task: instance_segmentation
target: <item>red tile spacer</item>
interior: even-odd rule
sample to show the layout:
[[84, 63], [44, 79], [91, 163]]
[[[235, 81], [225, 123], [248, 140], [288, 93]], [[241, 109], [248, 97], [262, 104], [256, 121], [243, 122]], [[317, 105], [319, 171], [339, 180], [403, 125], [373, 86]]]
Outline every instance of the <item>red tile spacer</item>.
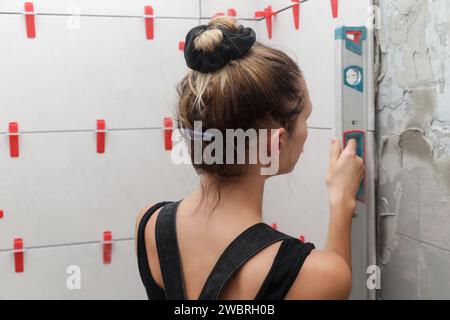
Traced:
[[237, 13], [236, 9], [232, 8], [231, 8], [227, 10], [227, 16], [235, 18], [237, 17]]
[[1, 220], [4, 216], [4, 211], [2, 210], [0, 210], [0, 218]]
[[10, 122], [9, 125], [9, 134], [10, 152], [10, 157], [15, 158], [19, 157], [19, 138], [18, 123], [16, 122]]
[[35, 26], [35, 19], [34, 6], [32, 2], [26, 2], [24, 3], [25, 15], [26, 27], [27, 37], [30, 38], [34, 38], [36, 37]]
[[14, 239], [14, 253], [15, 267], [15, 271], [16, 273], [20, 273], [24, 271], [24, 260], [23, 245], [23, 241], [21, 238], [18, 238]]
[[273, 229], [277, 230], [277, 224], [275, 223], [273, 223], [272, 226]]
[[112, 249], [112, 232], [110, 231], [104, 231], [103, 236], [103, 263], [105, 264], [109, 264], [111, 263]]
[[185, 47], [185, 41], [179, 41], [178, 48], [180, 51], [184, 51]]
[[299, 30], [300, 26], [300, 16], [301, 4], [301, 0], [292, 0], [293, 4], [292, 6], [293, 12], [295, 29], [298, 30]]
[[268, 29], [268, 35], [269, 39], [272, 39], [272, 17], [277, 14], [275, 14], [272, 10], [272, 8], [270, 5], [263, 10], [265, 11], [258, 11], [255, 13], [255, 17], [260, 17], [258, 18], [264, 17], [266, 21], [267, 31]]
[[166, 117], [165, 119], [164, 117], [164, 138], [165, 150], [172, 150], [173, 145], [172, 141], [173, 123], [172, 119], [170, 117]]
[[97, 153], [101, 154], [105, 152], [105, 143], [106, 129], [105, 120], [101, 119], [97, 120], [97, 128], [96, 132], [97, 136]]
[[150, 40], [154, 39], [154, 14], [153, 7], [151, 6], [145, 6], [144, 13], [145, 11], [145, 20], [146, 34], [146, 38]]
[[338, 8], [338, 0], [331, 0], [332, 14], [333, 18], [337, 18], [338, 16], [339, 9]]
[[305, 238], [302, 234], [299, 238], [299, 240], [303, 243], [305, 243]]
[[264, 11], [266, 15], [266, 23], [268, 31], [269, 39], [272, 39], [272, 18], [275, 14], [272, 10], [272, 6], [269, 5], [269, 6], [264, 9]]

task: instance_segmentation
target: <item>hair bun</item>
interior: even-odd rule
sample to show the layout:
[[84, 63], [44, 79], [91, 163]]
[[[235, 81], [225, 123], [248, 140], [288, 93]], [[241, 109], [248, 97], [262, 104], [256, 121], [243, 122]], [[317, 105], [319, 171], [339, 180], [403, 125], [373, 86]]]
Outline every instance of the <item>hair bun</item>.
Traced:
[[[201, 25], [194, 28], [189, 31], [186, 37], [184, 53], [186, 63], [189, 68], [204, 73], [208, 73], [216, 71], [222, 68], [230, 61], [241, 57], [246, 54], [256, 41], [256, 35], [253, 29], [240, 25], [236, 31], [232, 31], [222, 26], [212, 24], [214, 25]], [[204, 32], [211, 29], [219, 29], [223, 36], [222, 41], [215, 46], [214, 50], [210, 52], [206, 50], [200, 50], [195, 47], [195, 40]]]

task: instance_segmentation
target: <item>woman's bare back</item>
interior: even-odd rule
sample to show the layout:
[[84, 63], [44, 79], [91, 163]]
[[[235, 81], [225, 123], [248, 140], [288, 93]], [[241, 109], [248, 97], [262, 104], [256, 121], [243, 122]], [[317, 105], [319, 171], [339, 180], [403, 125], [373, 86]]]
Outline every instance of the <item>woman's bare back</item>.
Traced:
[[[177, 235], [187, 300], [194, 300], [198, 298], [208, 277], [217, 261], [228, 245], [244, 231], [254, 224], [259, 223], [259, 220], [252, 224], [239, 226], [231, 223], [221, 225], [212, 219], [208, 221], [205, 215], [191, 213], [193, 208], [183, 201], [178, 208], [177, 217]], [[241, 267], [230, 280], [222, 292], [221, 299], [229, 300], [254, 299], [266, 277], [281, 244], [278, 242], [264, 249]], [[150, 269], [155, 280], [160, 287], [164, 288], [156, 247], [155, 234], [155, 224], [160, 211], [159, 209], [150, 219], [145, 230], [146, 240]]]
[[[193, 300], [198, 299], [207, 279], [219, 258], [231, 242], [250, 227], [261, 222], [257, 217], [233, 221], [233, 216], [219, 208], [212, 213], [203, 212], [197, 207], [198, 203], [194, 197], [188, 197], [179, 204], [176, 216], [177, 237], [185, 289], [186, 299]], [[344, 299], [348, 293], [347, 277], [341, 270], [339, 258], [334, 255], [313, 250], [307, 259], [287, 295], [285, 299]], [[281, 240], [262, 250], [243, 265], [232, 277], [227, 283], [219, 297], [224, 300], [251, 300], [256, 297], [270, 270], [282, 242]], [[151, 217], [145, 228], [145, 239], [147, 255], [151, 273], [156, 283], [162, 288], [164, 287], [156, 246], [155, 233], [155, 225], [161, 210], [160, 208]], [[146, 212], [148, 208], [146, 208], [141, 215]], [[331, 282], [327, 285], [327, 278]], [[335, 267], [330, 268], [326, 265]], [[324, 290], [326, 294], [322, 294]]]

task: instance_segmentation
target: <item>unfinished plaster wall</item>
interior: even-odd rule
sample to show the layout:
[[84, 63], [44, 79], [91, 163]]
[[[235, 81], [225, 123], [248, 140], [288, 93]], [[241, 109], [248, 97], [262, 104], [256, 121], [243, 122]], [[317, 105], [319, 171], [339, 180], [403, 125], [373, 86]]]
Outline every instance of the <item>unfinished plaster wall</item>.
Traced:
[[379, 261], [382, 268], [382, 288], [380, 296], [384, 299], [435, 299], [450, 298], [450, 0], [379, 0], [381, 24], [378, 33], [380, 52], [380, 70], [377, 112], [377, 123], [379, 160], [378, 203], [378, 237]]

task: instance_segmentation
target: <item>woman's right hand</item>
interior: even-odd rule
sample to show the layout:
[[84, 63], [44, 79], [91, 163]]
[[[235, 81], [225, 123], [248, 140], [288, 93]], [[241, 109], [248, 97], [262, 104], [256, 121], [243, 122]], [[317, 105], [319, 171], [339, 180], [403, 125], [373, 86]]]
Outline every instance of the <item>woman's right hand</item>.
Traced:
[[332, 142], [328, 172], [326, 178], [326, 182], [329, 193], [330, 205], [334, 207], [337, 206], [344, 210], [349, 211], [352, 215], [356, 205], [356, 196], [361, 182], [364, 175], [364, 165], [363, 161], [356, 153], [357, 142], [353, 139], [349, 141], [343, 152], [339, 140], [334, 138]]

